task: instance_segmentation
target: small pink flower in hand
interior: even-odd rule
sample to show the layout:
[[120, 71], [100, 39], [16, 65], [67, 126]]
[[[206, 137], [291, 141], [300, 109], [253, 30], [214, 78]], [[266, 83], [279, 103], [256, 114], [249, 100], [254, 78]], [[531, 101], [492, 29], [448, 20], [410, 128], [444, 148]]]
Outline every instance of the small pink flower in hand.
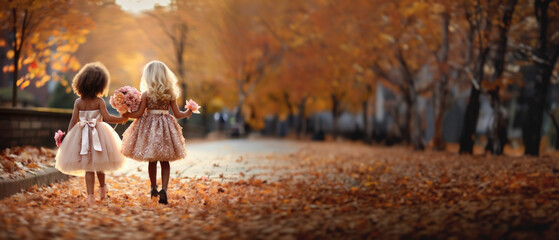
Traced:
[[60, 146], [62, 143], [65, 133], [66, 132], [64, 132], [59, 129], [56, 133], [55, 131], [54, 141], [55, 140], [57, 147], [61, 147]]
[[198, 104], [191, 99], [187, 102], [187, 103], [185, 107], [187, 108], [194, 113], [200, 114], [198, 113], [200, 113], [199, 109], [201, 108]]

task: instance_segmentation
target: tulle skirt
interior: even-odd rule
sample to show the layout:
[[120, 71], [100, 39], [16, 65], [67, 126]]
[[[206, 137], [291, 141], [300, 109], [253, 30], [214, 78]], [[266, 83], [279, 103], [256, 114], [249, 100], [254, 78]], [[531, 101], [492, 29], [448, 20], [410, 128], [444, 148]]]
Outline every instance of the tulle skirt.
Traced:
[[179, 125], [174, 117], [168, 114], [154, 114], [148, 113], [134, 121], [127, 130], [123, 133], [123, 143], [122, 152], [125, 156], [135, 160], [151, 162], [156, 161], [173, 161], [182, 159], [186, 157], [185, 139], [182, 134], [182, 127]]
[[[100, 141], [101, 151], [94, 150], [90, 139], [89, 154], [84, 155], [80, 155], [82, 136], [82, 128], [77, 124], [67, 133], [56, 155], [56, 162], [55, 167], [62, 172], [66, 174], [78, 176], [83, 176], [86, 171], [95, 171], [112, 172], [122, 168], [126, 160], [121, 151], [121, 140], [117, 133], [106, 122], [98, 122], [95, 127]], [[92, 130], [89, 128], [89, 136], [92, 137]]]

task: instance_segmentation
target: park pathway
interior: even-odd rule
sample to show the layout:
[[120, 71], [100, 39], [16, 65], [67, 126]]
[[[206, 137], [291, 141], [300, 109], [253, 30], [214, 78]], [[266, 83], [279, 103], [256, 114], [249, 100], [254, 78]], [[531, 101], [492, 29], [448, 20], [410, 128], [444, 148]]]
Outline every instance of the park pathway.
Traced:
[[[294, 153], [300, 150], [305, 144], [300, 142], [280, 140], [264, 139], [229, 139], [216, 141], [187, 143], [187, 157], [182, 160], [175, 161], [171, 163], [171, 178], [194, 178], [198, 179], [203, 177], [214, 180], [223, 179], [237, 179], [241, 177], [249, 177], [256, 176], [264, 180], [269, 174], [271, 165], [278, 166], [285, 163], [278, 161], [270, 161], [273, 154], [287, 154]], [[133, 175], [143, 178], [148, 179], [147, 168], [147, 163], [128, 159], [126, 166], [114, 174]]]

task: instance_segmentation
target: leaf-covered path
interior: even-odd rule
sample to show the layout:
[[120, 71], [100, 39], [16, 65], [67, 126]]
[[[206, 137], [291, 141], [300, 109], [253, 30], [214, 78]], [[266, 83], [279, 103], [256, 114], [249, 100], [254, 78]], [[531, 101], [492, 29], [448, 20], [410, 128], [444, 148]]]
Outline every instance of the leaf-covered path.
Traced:
[[[197, 178], [204, 177], [208, 179], [215, 179], [219, 180], [224, 179], [234, 180], [244, 176], [244, 175], [262, 177], [268, 173], [269, 169], [260, 166], [281, 165], [288, 164], [281, 161], [269, 161], [265, 160], [274, 158], [274, 154], [286, 154], [298, 152], [305, 145], [297, 142], [268, 139], [257, 139], [251, 140], [239, 139], [227, 140], [187, 142], [187, 156], [185, 159], [171, 163], [171, 178]], [[143, 178], [148, 178], [146, 163], [130, 160], [123, 169], [119, 170], [116, 174], [134, 175]]]
[[[204, 178], [189, 176], [176, 177], [171, 180], [169, 192], [170, 204], [166, 206], [148, 198], [148, 178], [135, 175], [109, 175], [110, 198], [88, 207], [85, 203], [83, 178], [73, 178], [66, 182], [29, 190], [0, 201], [0, 239], [40, 238], [147, 239], [160, 238], [191, 239], [314, 238], [322, 239], [357, 238], [445, 238], [472, 239], [476, 238], [555, 239], [559, 236], [559, 171], [557, 158], [499, 157], [460, 156], [451, 153], [417, 152], [401, 147], [389, 148], [373, 147], [350, 143], [296, 143], [298, 150], [291, 153], [269, 153], [258, 158], [262, 164], [251, 166], [259, 174], [240, 173], [237, 179]], [[246, 159], [240, 158], [235, 160], [240, 164]]]

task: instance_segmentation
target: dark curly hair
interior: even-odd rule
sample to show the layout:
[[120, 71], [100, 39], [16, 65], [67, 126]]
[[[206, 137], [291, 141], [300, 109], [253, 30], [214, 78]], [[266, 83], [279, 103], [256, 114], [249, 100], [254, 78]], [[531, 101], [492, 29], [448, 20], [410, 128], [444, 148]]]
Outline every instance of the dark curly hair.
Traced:
[[102, 63], [98, 62], [92, 62], [94, 63], [89, 63], [82, 67], [78, 73], [77, 73], [72, 82], [72, 87], [75, 94], [82, 98], [93, 98], [101, 96], [106, 95], [110, 81], [110, 76], [108, 71]]

